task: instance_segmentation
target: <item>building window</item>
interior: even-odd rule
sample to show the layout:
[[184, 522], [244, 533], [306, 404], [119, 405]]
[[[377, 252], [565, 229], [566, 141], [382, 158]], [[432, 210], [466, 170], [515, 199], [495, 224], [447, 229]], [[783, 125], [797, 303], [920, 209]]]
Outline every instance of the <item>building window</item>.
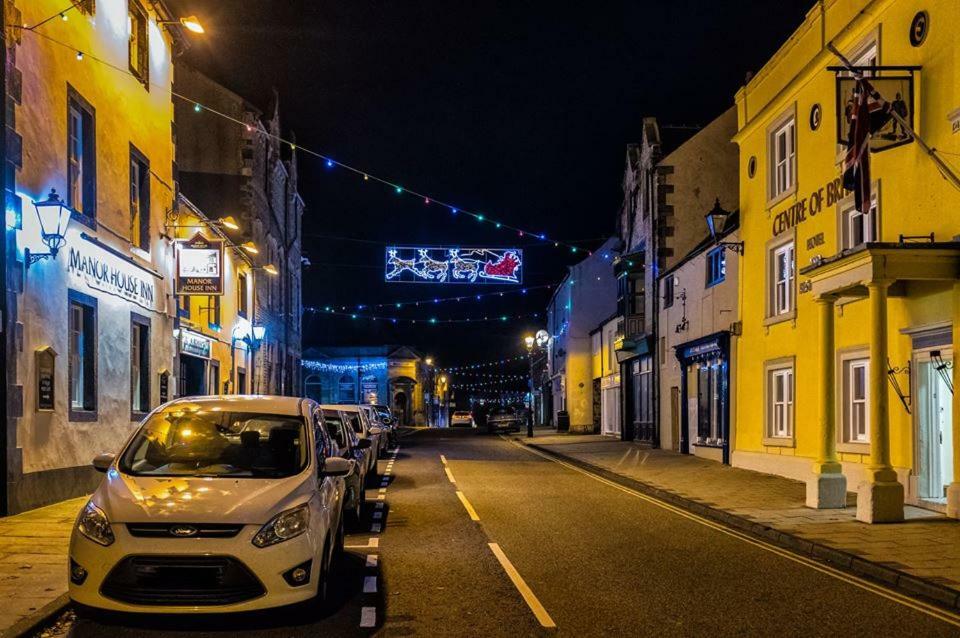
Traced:
[[247, 377], [245, 369], [239, 368], [237, 371], [237, 381], [236, 379], [237, 387], [234, 394], [245, 394], [247, 386]]
[[220, 296], [212, 295], [207, 297], [207, 305], [205, 309], [207, 311], [208, 319], [208, 326], [212, 329], [220, 330], [221, 324], [221, 309]]
[[345, 374], [339, 379], [338, 396], [338, 402], [341, 403], [351, 404], [356, 403], [356, 396], [355, 392], [356, 388], [356, 380], [350, 375]]
[[150, 395], [150, 321], [147, 317], [131, 314], [131, 413], [136, 414], [143, 414], [149, 412], [151, 408]]
[[789, 193], [795, 189], [796, 177], [796, 149], [795, 116], [791, 113], [780, 121], [769, 132], [768, 149], [770, 173], [770, 200], [776, 200]]
[[869, 362], [868, 358], [850, 358], [842, 361], [842, 372], [843, 386], [842, 390], [843, 422], [843, 443], [869, 443]]
[[145, 86], [149, 85], [148, 33], [147, 28], [148, 20], [147, 13], [136, 0], [129, 0], [128, 5], [129, 53], [129, 68], [132, 74]]
[[187, 295], [180, 295], [177, 297], [178, 309], [178, 316], [186, 318], [189, 318], [191, 313], [190, 303], [191, 301], [191, 296]]
[[673, 306], [675, 294], [675, 278], [673, 275], [669, 275], [663, 279], [663, 306], [665, 309]]
[[130, 236], [132, 245], [149, 252], [150, 244], [149, 230], [150, 222], [150, 172], [149, 161], [136, 149], [131, 144], [130, 163]]
[[769, 282], [768, 299], [769, 316], [774, 318], [788, 315], [794, 311], [795, 255], [794, 242], [790, 240], [770, 248], [768, 282]]
[[844, 200], [842, 204], [840, 222], [841, 250], [847, 250], [857, 248], [868, 242], [879, 241], [879, 212], [876, 185], [873, 185], [869, 211], [865, 214], [855, 209], [853, 196]]
[[208, 394], [217, 395], [221, 394], [220, 385], [220, 362], [212, 358], [209, 362], [209, 373]]
[[248, 307], [248, 286], [246, 274], [240, 273], [238, 276], [238, 295], [237, 299], [238, 309], [238, 315], [245, 318], [247, 317]]
[[96, 420], [97, 405], [97, 303], [95, 298], [70, 290], [68, 309], [69, 314], [68, 373], [69, 380], [70, 420]]
[[778, 439], [787, 439], [793, 437], [794, 410], [794, 374], [792, 365], [772, 368], [767, 370], [767, 437]]
[[95, 112], [91, 106], [70, 87], [68, 89], [67, 130], [68, 134], [67, 147], [67, 202], [77, 214], [75, 217], [89, 226], [96, 217], [96, 157], [95, 134]]
[[93, 15], [95, 11], [95, 0], [72, 0], [72, 3], [81, 13], [89, 15]]
[[726, 272], [725, 255], [725, 247], [719, 247], [712, 250], [707, 254], [706, 267], [706, 286], [709, 287], [724, 281]]

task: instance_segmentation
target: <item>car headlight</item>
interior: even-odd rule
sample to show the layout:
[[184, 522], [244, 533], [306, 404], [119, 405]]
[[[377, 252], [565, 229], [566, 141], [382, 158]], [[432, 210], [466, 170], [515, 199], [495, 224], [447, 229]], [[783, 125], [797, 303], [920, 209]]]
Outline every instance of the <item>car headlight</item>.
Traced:
[[253, 538], [252, 543], [258, 547], [267, 547], [290, 539], [300, 535], [307, 531], [309, 524], [309, 506], [305, 504], [298, 507], [280, 513], [263, 526]]
[[115, 539], [110, 523], [105, 513], [91, 502], [88, 502], [78, 518], [77, 523], [77, 529], [82, 535], [96, 543], [105, 546], [111, 545]]

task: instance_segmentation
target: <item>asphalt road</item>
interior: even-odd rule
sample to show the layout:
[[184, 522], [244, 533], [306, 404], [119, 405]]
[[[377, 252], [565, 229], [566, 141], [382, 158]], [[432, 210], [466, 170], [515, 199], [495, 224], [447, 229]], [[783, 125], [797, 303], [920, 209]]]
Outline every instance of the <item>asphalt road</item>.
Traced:
[[369, 508], [362, 532], [349, 535], [334, 610], [324, 617], [309, 609], [285, 610], [238, 617], [166, 618], [162, 616], [81, 619], [64, 627], [62, 636], [258, 636], [534, 636], [555, 633], [573, 636], [959, 636], [960, 628], [890, 596], [885, 596], [690, 516], [664, 508], [633, 493], [533, 453], [501, 437], [478, 435], [471, 431], [428, 431], [405, 436], [384, 491], [369, 489], [368, 500], [383, 495], [382, 509]]

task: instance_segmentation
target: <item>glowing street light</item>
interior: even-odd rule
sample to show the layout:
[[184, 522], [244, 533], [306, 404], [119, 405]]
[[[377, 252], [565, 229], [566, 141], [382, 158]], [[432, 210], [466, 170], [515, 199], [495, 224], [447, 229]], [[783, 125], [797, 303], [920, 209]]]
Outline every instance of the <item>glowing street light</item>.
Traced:
[[278, 276], [279, 272], [275, 265], [271, 264], [266, 264], [262, 269], [269, 274], [273, 276]]
[[65, 243], [65, 235], [73, 210], [60, 198], [55, 189], [51, 190], [46, 200], [34, 202], [40, 225], [41, 238], [50, 250], [46, 253], [31, 253], [28, 248], [24, 251], [26, 267], [40, 260], [45, 259], [55, 258], [59, 250]]
[[239, 230], [239, 225], [236, 220], [233, 216], [226, 216], [219, 219], [219, 223], [224, 227], [231, 230]]
[[191, 15], [189, 16], [183, 17], [177, 20], [167, 20], [159, 21], [158, 24], [178, 24], [190, 31], [197, 34], [204, 34], [205, 30], [196, 15]]
[[258, 254], [259, 250], [256, 246], [252, 241], [248, 241], [240, 244], [240, 248], [249, 253], [250, 254]]

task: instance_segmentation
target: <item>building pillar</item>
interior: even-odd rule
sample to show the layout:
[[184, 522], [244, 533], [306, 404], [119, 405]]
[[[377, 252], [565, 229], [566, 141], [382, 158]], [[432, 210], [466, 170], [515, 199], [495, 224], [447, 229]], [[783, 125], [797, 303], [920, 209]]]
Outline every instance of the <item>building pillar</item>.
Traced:
[[870, 523], [898, 522], [904, 519], [904, 491], [890, 462], [890, 433], [887, 371], [888, 367], [887, 328], [887, 310], [889, 281], [873, 281], [868, 284], [870, 315], [869, 387], [870, 391], [870, 460], [864, 481], [858, 485], [857, 520]]
[[956, 280], [953, 285], [952, 339], [953, 351], [952, 381], [954, 389], [952, 400], [952, 447], [953, 475], [951, 484], [947, 487], [947, 516], [954, 518], [960, 518], [960, 392], [960, 349], [960, 280]]
[[819, 380], [818, 394], [820, 399], [819, 412], [820, 436], [817, 460], [813, 464], [813, 474], [806, 482], [806, 505], [813, 509], [845, 508], [847, 483], [837, 456], [836, 443], [835, 398], [834, 297], [820, 297], [815, 300], [818, 309], [819, 337], [819, 362], [818, 366]]

